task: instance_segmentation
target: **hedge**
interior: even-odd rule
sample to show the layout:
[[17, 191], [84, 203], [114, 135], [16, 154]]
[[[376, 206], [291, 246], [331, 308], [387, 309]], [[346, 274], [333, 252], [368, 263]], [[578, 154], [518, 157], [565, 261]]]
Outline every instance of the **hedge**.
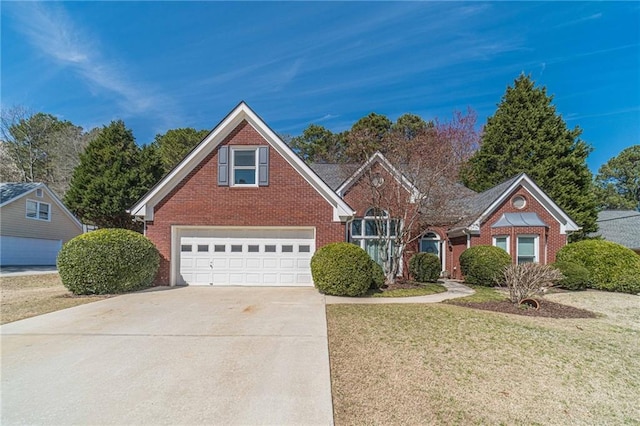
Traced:
[[409, 270], [414, 279], [419, 282], [435, 282], [440, 276], [442, 269], [440, 260], [437, 255], [430, 253], [417, 253], [412, 256], [409, 262]]
[[564, 275], [563, 279], [557, 282], [556, 286], [569, 290], [584, 290], [592, 285], [589, 271], [581, 265], [573, 262], [561, 261], [557, 261], [551, 265], [559, 270]]
[[640, 256], [628, 248], [612, 242], [601, 240], [584, 240], [579, 242], [568, 244], [557, 253], [557, 260], [576, 263], [589, 270], [591, 281], [591, 288], [608, 291], [622, 292], [635, 294], [640, 293]]
[[160, 256], [152, 242], [142, 235], [133, 231], [122, 229], [100, 229], [76, 237], [64, 244], [58, 255], [57, 265], [62, 282], [71, 292], [78, 295], [97, 294], [109, 294], [120, 293], [142, 289], [150, 286], [158, 270]]
[[504, 268], [512, 263], [511, 256], [503, 249], [493, 246], [484, 245], [469, 248], [463, 251], [460, 257], [461, 270], [466, 283], [483, 286], [490, 286], [501, 285], [504, 281], [503, 272]]
[[316, 251], [311, 260], [311, 270], [315, 286], [321, 293], [339, 296], [360, 296], [365, 294], [374, 281], [374, 268], [372, 258], [361, 248], [351, 243], [341, 242], [327, 245]]

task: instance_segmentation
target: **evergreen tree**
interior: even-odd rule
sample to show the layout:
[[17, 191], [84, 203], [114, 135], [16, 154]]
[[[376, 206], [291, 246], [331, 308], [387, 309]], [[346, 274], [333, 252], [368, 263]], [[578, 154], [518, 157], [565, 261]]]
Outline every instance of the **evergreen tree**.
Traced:
[[167, 173], [172, 169], [199, 143], [200, 143], [209, 132], [208, 130], [197, 130], [193, 128], [180, 128], [168, 130], [164, 135], [156, 135], [154, 143], [158, 147], [158, 151], [164, 168], [164, 172]]
[[520, 75], [515, 81], [513, 87], [509, 86], [494, 115], [488, 118], [480, 148], [474, 155], [461, 173], [462, 180], [469, 188], [480, 191], [490, 188], [524, 171], [583, 229], [572, 236], [572, 240], [583, 238], [585, 234], [597, 230], [596, 220], [597, 216], [596, 203], [592, 186], [592, 175], [587, 166], [586, 159], [592, 148], [580, 138], [582, 132], [580, 128], [569, 129], [552, 104], [552, 96], [547, 95], [545, 87], [536, 87], [530, 76]]
[[625, 149], [617, 156], [612, 158], [600, 168], [595, 179], [595, 188], [599, 207], [605, 209], [627, 209], [640, 210], [640, 145], [635, 145]]
[[97, 137], [91, 141], [80, 158], [80, 163], [74, 172], [69, 190], [65, 196], [65, 204], [84, 222], [103, 227], [117, 227], [137, 230], [139, 227], [126, 211], [145, 193], [152, 184], [148, 173], [143, 171], [142, 155], [134, 140], [131, 130], [127, 129], [123, 121], [112, 121], [109, 126], [104, 126]]

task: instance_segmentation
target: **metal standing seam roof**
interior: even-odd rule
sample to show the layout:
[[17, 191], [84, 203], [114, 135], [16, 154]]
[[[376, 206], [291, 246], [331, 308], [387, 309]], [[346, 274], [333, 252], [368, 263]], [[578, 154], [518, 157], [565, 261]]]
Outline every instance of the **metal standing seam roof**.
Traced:
[[491, 226], [492, 228], [505, 227], [524, 227], [529, 226], [534, 227], [538, 226], [547, 227], [549, 226], [534, 212], [525, 212], [521, 213], [505, 213]]
[[40, 183], [34, 182], [26, 182], [21, 183], [11, 182], [7, 182], [3, 183], [0, 183], [0, 204], [3, 204], [14, 199], [19, 197], [23, 194], [28, 192], [41, 185]]

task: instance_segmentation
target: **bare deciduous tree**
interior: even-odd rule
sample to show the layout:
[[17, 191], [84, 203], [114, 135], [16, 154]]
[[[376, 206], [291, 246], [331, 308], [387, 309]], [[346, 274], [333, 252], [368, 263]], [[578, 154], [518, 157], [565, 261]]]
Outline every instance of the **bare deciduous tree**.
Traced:
[[[382, 140], [382, 161], [372, 161], [373, 166], [366, 169], [361, 178], [374, 213], [380, 253], [387, 282], [394, 282], [399, 272], [403, 255], [407, 246], [421, 237], [423, 231], [430, 226], [443, 226], [458, 220], [461, 207], [467, 198], [474, 194], [457, 182], [461, 166], [478, 147], [479, 134], [475, 129], [475, 114], [471, 110], [466, 114], [455, 113], [453, 120], [432, 125], [412, 126], [410, 133], [401, 126], [393, 126]], [[348, 137], [351, 151], [360, 146], [363, 158], [369, 145], [365, 141], [370, 135], [352, 130]]]

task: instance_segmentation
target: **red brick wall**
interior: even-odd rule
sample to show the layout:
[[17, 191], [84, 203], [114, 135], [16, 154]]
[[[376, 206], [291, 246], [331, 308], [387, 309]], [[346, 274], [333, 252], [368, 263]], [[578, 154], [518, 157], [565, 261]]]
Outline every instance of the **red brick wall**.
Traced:
[[[217, 186], [217, 149], [204, 160], [166, 197], [155, 206], [154, 221], [147, 224], [146, 234], [156, 245], [161, 255], [161, 264], [156, 280], [156, 284], [165, 285], [170, 283], [171, 233], [171, 225], [224, 226], [307, 226], [316, 228], [316, 249], [332, 242], [345, 241], [345, 224], [333, 222], [333, 208], [312, 186], [301, 177], [275, 149], [270, 148], [269, 186], [265, 187], [238, 188]], [[244, 120], [220, 145], [269, 145], [252, 127]]]
[[[520, 187], [499, 206], [481, 225], [480, 235], [471, 237], [471, 246], [488, 245], [493, 245], [493, 236], [501, 236], [508, 235], [510, 239], [510, 253], [515, 264], [516, 256], [517, 235], [539, 235], [538, 242], [539, 263], [546, 264], [554, 262], [558, 251], [567, 243], [567, 234], [560, 234], [560, 223], [540, 204], [536, 200], [528, 191]], [[511, 227], [491, 228], [491, 225], [497, 221], [503, 213], [521, 213], [524, 212], [535, 212], [550, 227]], [[459, 260], [459, 256], [466, 246], [466, 237], [452, 240], [453, 246], [452, 266], [456, 266], [459, 276], [456, 278], [461, 278]], [[526, 206], [521, 210], [514, 208], [511, 201], [517, 195], [523, 196], [527, 202]]]
[[[390, 214], [392, 218], [403, 217], [406, 209], [406, 204], [409, 200], [410, 194], [406, 189], [402, 188], [395, 178], [387, 172], [385, 168], [376, 163], [371, 168], [371, 173], [380, 173], [384, 179], [383, 194], [383, 201], [379, 202]], [[372, 207], [372, 203], [373, 197], [371, 184], [369, 180], [369, 176], [366, 172], [344, 195], [343, 198], [352, 208], [356, 210], [356, 217], [363, 217], [368, 209]], [[418, 251], [418, 243], [415, 241], [406, 245], [402, 263], [402, 268], [403, 276], [408, 277], [408, 262], [412, 254]]]

